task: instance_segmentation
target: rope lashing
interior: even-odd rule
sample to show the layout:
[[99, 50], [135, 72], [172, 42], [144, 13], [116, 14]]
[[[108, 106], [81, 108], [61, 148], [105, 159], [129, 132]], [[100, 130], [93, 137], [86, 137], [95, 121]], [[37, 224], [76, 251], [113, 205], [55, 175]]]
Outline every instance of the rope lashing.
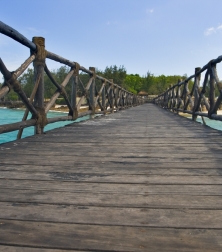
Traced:
[[45, 49], [45, 39], [42, 37], [34, 37], [33, 36], [32, 41], [36, 46], [37, 50], [38, 51], [34, 52], [36, 56], [36, 57], [33, 63], [35, 67], [40, 65], [45, 66], [45, 60], [47, 55], [47, 51]]

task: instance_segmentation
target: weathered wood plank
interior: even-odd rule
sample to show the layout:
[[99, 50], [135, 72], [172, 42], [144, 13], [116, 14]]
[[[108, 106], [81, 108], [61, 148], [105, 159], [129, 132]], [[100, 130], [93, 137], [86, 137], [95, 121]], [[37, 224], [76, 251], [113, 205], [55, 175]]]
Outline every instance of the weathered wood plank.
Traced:
[[178, 208], [201, 209], [215, 209], [222, 210], [222, 200], [221, 196], [215, 195], [206, 195], [202, 196], [198, 195], [180, 195], [182, 194], [161, 195], [149, 194], [149, 191], [143, 195], [139, 194], [138, 195], [122, 194], [101, 194], [66, 192], [66, 193], [57, 191], [55, 192], [39, 190], [19, 190], [1, 189], [0, 196], [0, 201], [7, 202], [13, 202], [26, 203], [24, 202], [59, 204], [68, 204], [88, 206], [96, 206], [129, 207], [152, 208]]
[[222, 176], [203, 176], [205, 175], [199, 176], [183, 176], [175, 175], [177, 176], [168, 175], [162, 174], [164, 175], [152, 175], [146, 176], [138, 174], [134, 175], [119, 174], [119, 175], [112, 174], [96, 173], [86, 173], [64, 172], [46, 172], [48, 173], [42, 172], [23, 172], [5, 171], [1, 171], [0, 175], [0, 179], [9, 179], [13, 178], [20, 179], [41, 180], [48, 181], [52, 180], [73, 181], [80, 181], [102, 183], [109, 183], [144, 184], [197, 184], [201, 185], [208, 184], [215, 184], [222, 185]]
[[57, 223], [59, 222], [63, 223], [86, 224], [108, 225], [115, 226], [121, 225], [122, 226], [153, 227], [176, 228], [205, 228], [222, 229], [222, 210], [206, 210], [178, 209], [162, 209], [138, 208], [104, 207], [82, 206], [51, 204], [39, 204], [0, 202], [0, 206], [1, 210], [0, 215], [0, 219], [5, 219], [33, 221], [40, 221]]
[[211, 252], [221, 251], [222, 241], [222, 230], [188, 229], [155, 228], [114, 226], [83, 225], [73, 224], [51, 223], [22, 221], [4, 220], [0, 226], [0, 241], [6, 245], [14, 245], [27, 246], [39, 248], [68, 249], [74, 249], [94, 251], [177, 251], [188, 251], [192, 252], [201, 251], [213, 251]]
[[[9, 252], [55, 252], [55, 250], [53, 249], [36, 248], [16, 246], [12, 245], [14, 246], [8, 246], [0, 245], [0, 251]], [[79, 252], [88, 252], [86, 251], [80, 250], [76, 251], [78, 250], [70, 250], [68, 251]], [[64, 250], [56, 249], [56, 251], [57, 252], [67, 252], [67, 250]]]
[[0, 246], [15, 249], [10, 251], [20, 251], [16, 249], [20, 247], [36, 251], [64, 250], [83, 251], [221, 251], [222, 245], [222, 192], [221, 188], [222, 180], [221, 156], [222, 144], [221, 132], [208, 128], [148, 104], [86, 122], [74, 124], [48, 132], [44, 135], [31, 137], [15, 142], [0, 145], [0, 224]]
[[[209, 168], [208, 162], [205, 167], [200, 167], [202, 168], [190, 166], [189, 168], [180, 168], [182, 167], [170, 168], [169, 167], [161, 168], [155, 167], [155, 164], [150, 164], [148, 169], [146, 165], [133, 165], [118, 165], [114, 166], [109, 163], [104, 164], [100, 164], [91, 166], [86, 163], [75, 163], [75, 166], [72, 165], [68, 166], [61, 166], [51, 165], [47, 166], [37, 165], [32, 165], [31, 169], [29, 165], [5, 165], [0, 167], [0, 171], [27, 172], [45, 172], [45, 171], [49, 172], [74, 173], [78, 174], [83, 173], [93, 174], [97, 176], [101, 174], [108, 175], [123, 175], [121, 174], [130, 175], [151, 175], [174, 176], [204, 176], [202, 175], [211, 176], [217, 176], [222, 174], [222, 168]], [[172, 164], [169, 165], [172, 166]]]
[[156, 185], [140, 184], [119, 184], [115, 183], [115, 185], [108, 183], [98, 183], [78, 182], [78, 183], [67, 181], [60, 181], [60, 183], [57, 181], [20, 180], [12, 179], [4, 179], [0, 181], [0, 188], [7, 188], [16, 190], [20, 189], [27, 190], [38, 190], [49, 191], [56, 192], [54, 191], [67, 192], [83, 193], [104, 194], [125, 194], [123, 195], [132, 194], [150, 195], [154, 194], [159, 195], [157, 194], [166, 195], [170, 194], [183, 195], [199, 195], [208, 196], [212, 195], [216, 196], [222, 195], [221, 185], [172, 185], [162, 185], [154, 184]]

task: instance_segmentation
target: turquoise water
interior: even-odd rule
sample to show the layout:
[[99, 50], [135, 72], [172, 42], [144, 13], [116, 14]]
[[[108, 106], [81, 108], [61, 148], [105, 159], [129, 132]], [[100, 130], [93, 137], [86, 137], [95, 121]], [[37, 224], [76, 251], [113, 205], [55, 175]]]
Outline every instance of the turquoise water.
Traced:
[[[22, 109], [14, 109], [0, 108], [0, 125], [18, 122], [22, 120], [24, 114], [24, 110]], [[0, 144], [3, 143], [12, 141], [16, 140], [18, 131], [14, 131], [8, 133], [0, 134]], [[65, 121], [63, 122], [58, 122], [49, 124], [45, 127], [44, 131], [47, 131], [56, 128], [61, 127], [68, 124], [73, 123], [73, 121]], [[23, 130], [22, 138], [33, 135], [34, 131], [34, 127], [28, 127]], [[49, 118], [60, 116], [64, 116], [68, 114], [67, 113], [57, 112], [49, 112], [47, 115], [48, 119]], [[75, 122], [86, 120], [90, 118], [90, 116], [83, 116], [85, 117], [78, 118]], [[29, 115], [28, 119], [30, 119], [31, 115]]]
[[[212, 120], [205, 117], [204, 118], [206, 125], [210, 127], [221, 131], [222, 129], [222, 122], [220, 121]], [[199, 123], [203, 124], [203, 122], [201, 118], [201, 117], [198, 116], [197, 118], [197, 122], [201, 122]], [[189, 119], [192, 119], [192, 117], [189, 117]]]

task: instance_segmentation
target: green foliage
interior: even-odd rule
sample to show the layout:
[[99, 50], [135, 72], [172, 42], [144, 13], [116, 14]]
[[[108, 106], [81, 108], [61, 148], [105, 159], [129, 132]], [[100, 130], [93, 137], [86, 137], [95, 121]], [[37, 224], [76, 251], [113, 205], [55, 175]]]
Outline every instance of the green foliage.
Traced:
[[170, 86], [175, 84], [179, 82], [177, 81], [182, 79], [182, 77], [177, 75], [171, 76], [159, 75], [161, 76], [155, 76], [149, 72], [148, 72], [146, 76], [144, 78], [143, 76], [143, 81], [142, 90], [146, 91], [148, 94], [152, 95], [159, 94], [163, 92], [169, 88]]
[[19, 99], [18, 95], [17, 94], [17, 93], [12, 90], [5, 96], [5, 100], [16, 101], [20, 100]]
[[104, 71], [100, 71], [96, 73], [99, 73], [105, 78], [109, 80], [109, 79], [113, 79], [113, 82], [118, 85], [123, 86], [125, 78], [126, 78], [127, 74], [126, 70], [124, 66], [120, 66], [119, 69], [116, 65], [112, 65], [114, 66], [106, 67]]
[[135, 74], [129, 74], [131, 75], [126, 75], [126, 76], [124, 80], [124, 85], [128, 91], [129, 91], [136, 94], [140, 91], [142, 90], [143, 86], [143, 78], [141, 77], [137, 74], [133, 75]]
[[28, 98], [31, 94], [33, 89], [34, 83], [34, 70], [30, 68], [28, 68], [26, 72], [18, 79], [22, 86], [24, 91]]
[[[109, 67], [107, 66], [104, 71], [96, 69], [96, 74], [101, 76], [107, 79], [113, 79], [113, 82], [123, 87], [129, 91], [136, 94], [140, 92], [140, 91], [144, 91], [151, 95], [154, 94], [158, 94], [164, 92], [169, 86], [177, 83], [179, 79], [187, 77], [185, 76], [176, 76], [178, 75], [170, 76], [161, 75], [159, 76], [154, 76], [149, 70], [146, 75], [141, 77], [139, 74], [128, 74], [124, 66], [116, 67], [118, 66], [114, 65]], [[34, 69], [29, 68], [19, 79], [23, 89], [27, 96], [30, 97], [34, 84]], [[63, 66], [58, 69], [50, 71], [53, 77], [60, 86], [70, 70], [70, 68], [66, 66]], [[46, 74], [44, 75], [45, 93], [45, 98], [51, 98], [57, 89], [54, 85], [50, 80]], [[88, 83], [90, 76], [83, 72], [79, 75], [84, 87]], [[7, 98], [13, 100], [17, 100], [18, 98], [17, 94], [12, 91], [11, 90], [7, 97]], [[71, 79], [65, 88], [68, 95], [71, 96]], [[82, 96], [84, 89], [80, 84], [77, 91], [78, 96]], [[101, 85], [101, 81], [96, 80], [96, 87], [99, 92]], [[62, 104], [65, 102], [61, 99], [57, 101]], [[192, 82], [188, 85], [191, 86]]]
[[64, 98], [59, 98], [58, 100], [57, 98], [56, 104], [61, 105], [66, 105], [66, 102]]
[[[31, 94], [33, 89], [34, 83], [34, 70], [30, 68], [18, 79], [23, 87], [24, 92], [26, 93], [27, 97], [30, 97]], [[53, 77], [59, 85], [60, 84], [61, 84], [65, 78], [68, 73], [70, 68], [66, 67], [67, 66], [63, 66], [56, 70], [52, 70], [51, 73]], [[54, 94], [57, 89], [54, 85], [50, 80], [46, 74], [44, 76], [45, 94], [45, 98], [49, 98]], [[71, 85], [70, 81], [67, 85], [66, 89], [67, 93], [71, 94]]]

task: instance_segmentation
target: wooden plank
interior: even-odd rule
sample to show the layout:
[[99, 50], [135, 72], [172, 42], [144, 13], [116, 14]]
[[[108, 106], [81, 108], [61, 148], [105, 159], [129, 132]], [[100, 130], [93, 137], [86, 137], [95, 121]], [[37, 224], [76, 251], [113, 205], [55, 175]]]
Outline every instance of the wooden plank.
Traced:
[[203, 176], [205, 175], [199, 176], [181, 176], [177, 175], [173, 176], [162, 174], [164, 175], [152, 175], [146, 176], [138, 174], [134, 175], [119, 174], [119, 175], [112, 174], [96, 173], [86, 173], [64, 172], [46, 172], [48, 173], [42, 172], [23, 172], [5, 171], [1, 171], [0, 175], [0, 179], [8, 179], [13, 178], [20, 179], [41, 180], [48, 181], [52, 180], [75, 181], [83, 181], [101, 183], [109, 183], [144, 184], [197, 184], [218, 184], [222, 184], [222, 176]]
[[2, 246], [21, 252], [17, 248], [28, 248], [40, 251], [56, 250], [90, 251], [221, 251], [222, 245], [222, 207], [221, 190], [222, 178], [221, 157], [220, 153], [222, 148], [221, 132], [213, 130], [148, 104], [82, 123], [73, 124], [63, 128], [53, 130], [44, 135], [36, 136], [5, 144], [0, 146], [0, 231], [0, 251]]
[[[0, 251], [9, 252], [56, 252], [54, 251], [59, 252], [67, 252], [67, 250], [63, 250], [57, 249], [56, 250], [52, 249], [36, 248], [16, 246], [12, 245], [14, 246], [8, 246], [0, 245]], [[70, 250], [68, 251], [79, 252], [86, 252], [88, 251], [78, 250]]]
[[[93, 156], [88, 158], [86, 157], [84, 159], [80, 156], [76, 156], [74, 160], [76, 162], [94, 162], [92, 163], [99, 162], [103, 163], [101, 162], [108, 163], [106, 162], [121, 163], [128, 163], [128, 162], [132, 164], [143, 163], [149, 164], [150, 163], [155, 163], [158, 165], [162, 163], [168, 163], [172, 161], [172, 158], [168, 157], [152, 157], [150, 154], [150, 157], [143, 158], [143, 157], [140, 158], [135, 155], [136, 156], [122, 157], [102, 157], [98, 156], [94, 157]], [[38, 165], [52, 165], [56, 163], [58, 164], [56, 165], [64, 165], [64, 163], [68, 165], [74, 164], [72, 160], [65, 157], [51, 156], [47, 158], [41, 159], [40, 159], [36, 157], [27, 156], [23, 158], [16, 157], [16, 155], [12, 156], [10, 156], [10, 160], [8, 155], [1, 158], [0, 164], [4, 165], [7, 164], [15, 164], [19, 165], [22, 164], [27, 164], [31, 162], [33, 162]], [[181, 163], [185, 162], [188, 165], [198, 165], [199, 161], [200, 158], [202, 162], [212, 163], [212, 161], [208, 159], [211, 157], [207, 157], [203, 156], [198, 156], [199, 159], [195, 158], [182, 157], [178, 156], [173, 159], [173, 162]], [[222, 160], [222, 156], [219, 158], [215, 159], [214, 163], [217, 164], [218, 169], [222, 167], [220, 165]]]
[[5, 188], [16, 190], [20, 189], [27, 190], [37, 190], [50, 191], [57, 192], [55, 191], [66, 192], [84, 193], [103, 194], [110, 194], [139, 195], [137, 194], [146, 195], [159, 195], [157, 194], [164, 195], [174, 194], [179, 195], [199, 195], [208, 196], [212, 195], [216, 196], [222, 195], [221, 185], [179, 185], [166, 185], [130, 184], [122, 184], [98, 183], [78, 182], [78, 183], [67, 181], [50, 181], [26, 180], [6, 179], [0, 180], [0, 188], [4, 189]]
[[[117, 226], [83, 225], [73, 224], [34, 222], [24, 221], [5, 220], [1, 222], [0, 229], [0, 241], [6, 245], [27, 246], [39, 248], [67, 249], [71, 249], [95, 251], [180, 251], [188, 251], [192, 252], [201, 251], [213, 251], [211, 252], [221, 251], [222, 243], [222, 231], [215, 229], [185, 229], [160, 228], [131, 227]], [[135, 234], [140, 234], [136, 236]]]
[[54, 192], [39, 190], [19, 190], [1, 189], [0, 194], [0, 201], [7, 202], [32, 203], [69, 204], [75, 205], [90, 206], [132, 207], [149, 208], [172, 208], [207, 209], [215, 209], [222, 210], [222, 200], [221, 196], [215, 195], [203, 195], [205, 196], [197, 195], [179, 195], [175, 194], [167, 195], [161, 195], [149, 194], [149, 191], [143, 195], [139, 194], [138, 195], [122, 194], [106, 194], [84, 193], [66, 192], [66, 193], [58, 191]]
[[148, 169], [146, 166], [142, 166], [122, 165], [111, 166], [110, 163], [105, 165], [104, 164], [88, 166], [87, 163], [78, 164], [73, 167], [73, 165], [67, 166], [61, 166], [51, 165], [47, 166], [39, 165], [32, 165], [30, 168], [30, 165], [5, 165], [0, 167], [0, 171], [26, 172], [46, 172], [46, 168], [48, 173], [52, 172], [69, 173], [69, 172], [78, 174], [83, 173], [93, 174], [97, 176], [102, 173], [104, 175], [154, 175], [171, 176], [169, 175], [178, 176], [201, 176], [205, 175], [210, 176], [216, 176], [222, 174], [222, 168], [209, 168], [209, 164], [206, 164], [206, 166], [200, 168], [192, 166], [188, 168], [167, 168], [169, 167], [161, 168], [155, 167], [155, 164], [151, 165], [150, 164]]
[[[161, 155], [161, 158], [168, 158], [170, 154], [173, 158], [185, 158], [194, 159], [198, 156], [206, 158], [204, 159], [211, 158], [216, 158], [220, 159], [221, 157], [221, 152], [220, 150], [209, 152], [209, 150], [205, 152], [201, 151], [195, 153], [191, 151], [187, 152], [182, 150], [181, 153], [171, 151], [160, 150], [154, 151], [156, 152], [147, 150], [147, 152], [138, 151], [138, 152], [129, 151], [127, 152], [121, 151], [125, 148], [119, 148], [120, 152], [119, 153], [111, 152], [115, 150], [114, 149], [106, 152], [102, 151], [92, 151], [87, 151], [85, 150], [81, 152], [71, 154], [73, 150], [55, 151], [56, 152], [50, 151], [45, 151], [43, 152], [39, 150], [38, 152], [28, 150], [24, 153], [25, 150], [21, 150], [17, 151], [16, 149], [16, 154], [21, 156], [21, 158], [25, 158], [29, 159], [34, 157], [36, 159], [40, 155], [44, 157], [45, 156], [49, 156], [49, 157], [61, 155], [64, 160], [64, 158], [71, 159], [71, 155], [76, 158], [80, 157], [85, 154], [86, 157], [91, 158], [99, 156], [100, 158], [108, 157], [113, 158], [113, 157], [128, 158], [134, 157], [146, 160], [146, 159], [151, 157], [151, 155], [153, 159], [154, 157], [159, 158]], [[10, 152], [8, 151], [4, 151], [6, 159], [10, 156]]]
[[5, 219], [33, 221], [40, 221], [58, 223], [89, 224], [117, 226], [124, 226], [149, 227], [180, 228], [205, 228], [222, 229], [222, 210], [209, 210], [175, 209], [158, 209], [140, 208], [104, 207], [83, 206], [79, 205], [75, 206], [73, 205], [45, 204], [23, 203], [0, 202], [0, 206], [1, 210], [0, 215], [0, 219]]

